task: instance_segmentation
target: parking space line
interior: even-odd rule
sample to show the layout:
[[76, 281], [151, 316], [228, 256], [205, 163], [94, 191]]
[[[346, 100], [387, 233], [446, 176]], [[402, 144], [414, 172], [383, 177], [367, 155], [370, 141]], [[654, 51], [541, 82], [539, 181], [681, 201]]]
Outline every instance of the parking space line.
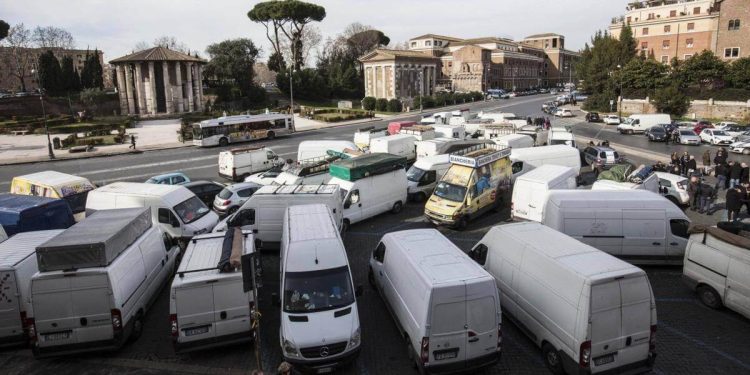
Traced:
[[665, 329], [669, 332], [681, 337], [697, 346], [707, 350], [711, 351], [740, 366], [747, 370], [750, 370], [750, 364], [747, 363], [736, 357], [732, 355], [717, 349], [706, 343], [698, 339], [692, 337], [685, 333], [662, 322], [659, 322], [659, 327]]

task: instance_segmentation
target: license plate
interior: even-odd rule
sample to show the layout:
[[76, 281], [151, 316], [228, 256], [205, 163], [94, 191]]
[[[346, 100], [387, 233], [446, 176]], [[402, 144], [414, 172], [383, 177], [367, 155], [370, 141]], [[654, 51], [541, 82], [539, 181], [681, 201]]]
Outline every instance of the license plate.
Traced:
[[70, 335], [70, 331], [64, 331], [66, 332], [61, 332], [46, 334], [44, 336], [47, 342], [48, 341], [52, 341], [69, 339]]
[[609, 355], [593, 359], [596, 366], [599, 366], [614, 362], [614, 353]]
[[436, 360], [442, 360], [455, 358], [457, 357], [458, 349], [453, 350], [437, 352], [433, 353]]
[[209, 330], [209, 326], [205, 326], [203, 327], [194, 328], [190, 329], [186, 329], [184, 330], [185, 336], [191, 336], [195, 335], [204, 334], [208, 332]]
[[320, 368], [316, 370], [317, 374], [331, 373], [333, 370], [333, 368], [331, 367], [328, 367], [324, 368]]

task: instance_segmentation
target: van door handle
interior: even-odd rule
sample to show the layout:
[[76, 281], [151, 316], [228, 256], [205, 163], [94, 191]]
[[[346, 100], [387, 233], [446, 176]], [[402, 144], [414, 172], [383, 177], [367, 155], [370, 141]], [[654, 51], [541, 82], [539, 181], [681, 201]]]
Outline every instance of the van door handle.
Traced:
[[383, 275], [382, 271], [380, 271], [378, 272], [381, 277]]
[[362, 204], [360, 203], [359, 202], [358, 207], [362, 207]]
[[670, 245], [675, 246], [679, 245], [678, 244], [677, 242], [671, 242]]
[[470, 339], [469, 338], [468, 342], [473, 343], [479, 341], [479, 338], [478, 337], [474, 337]]
[[627, 337], [626, 340], [626, 346], [630, 346], [632, 342], [632, 337]]
[[659, 244], [660, 246], [660, 242], [653, 242], [652, 245], [658, 246]]

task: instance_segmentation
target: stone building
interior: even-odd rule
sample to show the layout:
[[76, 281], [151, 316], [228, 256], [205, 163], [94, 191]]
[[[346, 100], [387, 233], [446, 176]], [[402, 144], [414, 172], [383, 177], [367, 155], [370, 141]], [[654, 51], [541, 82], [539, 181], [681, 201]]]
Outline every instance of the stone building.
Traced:
[[363, 66], [364, 73], [365, 95], [380, 98], [390, 99], [395, 98], [410, 98], [423, 95], [433, 95], [439, 70], [439, 59], [421, 52], [400, 50], [376, 49], [359, 58]]
[[520, 42], [522, 46], [530, 47], [542, 50], [545, 58], [543, 76], [542, 80], [545, 87], [558, 87], [575, 80], [575, 66], [580, 57], [580, 53], [565, 49], [565, 36], [553, 33], [545, 33], [528, 36]]
[[24, 73], [24, 83], [27, 91], [34, 91], [39, 87], [36, 77], [31, 71], [36, 66], [39, 56], [48, 50], [51, 50], [60, 63], [64, 57], [70, 57], [79, 75], [83, 69], [87, 54], [98, 54], [99, 61], [103, 68], [105, 88], [113, 86], [105, 84], [109, 81], [106, 77], [106, 71], [102, 51], [69, 49], [55, 48], [25, 48], [19, 49], [20, 53], [17, 60], [13, 54], [11, 47], [0, 47], [0, 90], [17, 91], [22, 91], [22, 85], [18, 77], [17, 71], [19, 63]]
[[617, 38], [625, 24], [629, 24], [638, 43], [638, 50], [653, 56], [658, 61], [669, 63], [673, 57], [682, 60], [708, 49], [719, 57], [729, 61], [742, 57], [750, 56], [750, 40], [747, 36], [750, 31], [750, 1], [746, 0], [651, 0], [633, 2], [628, 5], [626, 14], [613, 19], [609, 29], [611, 34]]
[[155, 47], [112, 60], [109, 63], [114, 66], [120, 102], [121, 114], [126, 114], [147, 116], [151, 115], [198, 111], [203, 109], [202, 71], [205, 60], [163, 47]]

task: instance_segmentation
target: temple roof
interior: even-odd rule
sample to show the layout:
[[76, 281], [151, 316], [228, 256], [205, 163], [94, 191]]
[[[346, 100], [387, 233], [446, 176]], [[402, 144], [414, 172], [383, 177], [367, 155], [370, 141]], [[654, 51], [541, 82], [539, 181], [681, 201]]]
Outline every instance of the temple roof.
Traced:
[[196, 57], [163, 47], [159, 46], [133, 53], [110, 61], [110, 63], [116, 64], [117, 63], [133, 62], [152, 61], [181, 61], [202, 63], [206, 63], [206, 60]]

